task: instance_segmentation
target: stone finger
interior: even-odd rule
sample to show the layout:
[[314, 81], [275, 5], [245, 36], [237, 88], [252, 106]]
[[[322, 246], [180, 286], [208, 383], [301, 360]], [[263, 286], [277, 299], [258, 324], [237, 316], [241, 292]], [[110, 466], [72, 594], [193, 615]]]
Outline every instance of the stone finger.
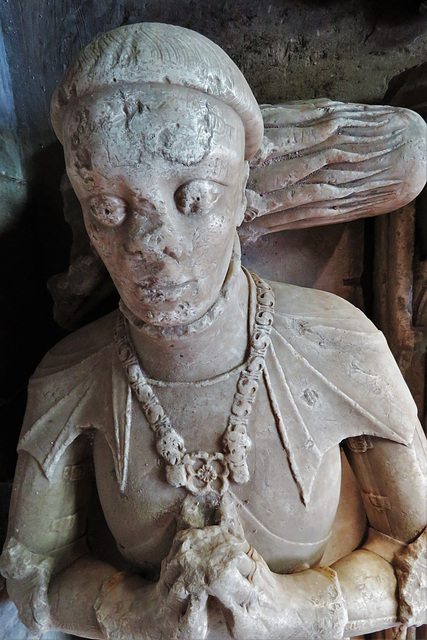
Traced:
[[233, 566], [223, 571], [221, 575], [208, 582], [207, 588], [208, 594], [215, 596], [225, 606], [245, 606], [257, 600], [257, 595], [253, 586], [237, 567]]
[[207, 634], [208, 624], [207, 607], [206, 609], [208, 594], [205, 592], [197, 595], [192, 594], [187, 601], [187, 607], [182, 619], [183, 626], [186, 630], [186, 639], [203, 640]]

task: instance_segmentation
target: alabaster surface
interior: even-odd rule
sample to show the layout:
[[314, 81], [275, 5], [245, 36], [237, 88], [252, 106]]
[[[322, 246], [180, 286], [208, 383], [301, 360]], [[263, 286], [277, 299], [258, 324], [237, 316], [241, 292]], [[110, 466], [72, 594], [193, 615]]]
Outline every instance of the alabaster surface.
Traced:
[[[264, 280], [241, 267], [238, 228], [246, 241], [278, 229], [295, 228], [383, 213], [413, 199], [425, 183], [424, 122], [408, 110], [320, 101], [259, 108], [242, 74], [221, 49], [195, 32], [169, 25], [145, 24], [124, 27], [100, 37], [85, 49], [61, 82], [52, 102], [52, 121], [64, 148], [68, 177], [80, 203], [93, 254], [89, 269], [101, 259], [121, 297], [120, 309], [69, 336], [46, 355], [31, 380], [6, 544], [0, 566], [22, 621], [37, 634], [54, 628], [87, 638], [130, 639], [339, 639], [396, 626], [403, 639], [409, 626], [422, 624], [425, 616], [425, 439], [418, 422], [416, 408], [383, 336], [359, 309], [332, 294]], [[104, 525], [96, 520], [91, 493], [98, 494]], [[66, 276], [72, 294], [79, 281], [73, 271]], [[357, 478], [361, 494], [354, 491], [350, 473]]]

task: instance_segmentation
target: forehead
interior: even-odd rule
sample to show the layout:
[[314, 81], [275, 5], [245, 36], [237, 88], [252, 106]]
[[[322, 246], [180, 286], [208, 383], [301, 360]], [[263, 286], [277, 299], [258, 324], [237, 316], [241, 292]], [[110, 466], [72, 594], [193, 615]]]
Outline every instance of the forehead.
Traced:
[[222, 159], [233, 165], [244, 158], [244, 130], [242, 122], [232, 108], [216, 99], [191, 89], [158, 85], [126, 86], [105, 90], [87, 97], [68, 112], [64, 122], [64, 145], [68, 164], [72, 164], [77, 171], [83, 154], [92, 170], [118, 169], [142, 164], [156, 166], [164, 164], [190, 168], [207, 160]]

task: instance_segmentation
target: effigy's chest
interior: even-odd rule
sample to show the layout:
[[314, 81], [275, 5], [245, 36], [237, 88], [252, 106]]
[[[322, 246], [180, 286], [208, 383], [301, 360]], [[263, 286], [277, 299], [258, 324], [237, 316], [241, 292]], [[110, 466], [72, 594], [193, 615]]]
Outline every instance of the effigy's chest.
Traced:
[[[305, 564], [311, 565], [319, 560], [326, 545], [338, 503], [340, 487], [340, 463], [339, 448], [335, 447], [325, 454], [316, 475], [309, 505], [303, 504], [288, 462], [287, 454], [281, 441], [266, 389], [260, 384], [248, 424], [248, 431], [252, 444], [248, 455], [249, 481], [243, 484], [230, 482], [229, 487], [248, 541], [263, 555], [275, 571], [290, 571]], [[106, 520], [122, 554], [134, 565], [149, 575], [157, 573], [161, 561], [168, 553], [179, 519], [182, 502], [187, 494], [187, 489], [173, 487], [167, 483], [164, 462], [157, 452], [155, 435], [150, 428], [138, 403], [133, 400], [131, 426], [127, 451], [127, 481], [125, 490], [121, 492], [116, 478], [112, 454], [101, 431], [95, 439], [94, 455], [98, 490]], [[226, 427], [234, 394], [238, 371], [210, 384], [183, 384], [156, 388], [156, 394], [170, 417], [172, 425], [183, 438], [187, 452], [220, 452], [222, 437]]]

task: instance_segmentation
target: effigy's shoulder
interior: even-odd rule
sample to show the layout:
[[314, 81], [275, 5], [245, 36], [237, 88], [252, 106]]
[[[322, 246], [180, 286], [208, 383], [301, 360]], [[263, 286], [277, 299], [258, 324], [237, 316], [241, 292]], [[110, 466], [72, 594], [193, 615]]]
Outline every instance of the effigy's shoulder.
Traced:
[[275, 310], [277, 315], [299, 318], [305, 318], [308, 324], [327, 322], [328, 326], [336, 325], [337, 328], [352, 330], [357, 330], [368, 333], [379, 333], [379, 331], [370, 319], [358, 308], [346, 300], [335, 294], [325, 291], [278, 282], [269, 282], [275, 294]]
[[110, 348], [113, 343], [114, 328], [118, 311], [115, 311], [77, 330], [63, 339], [48, 351], [38, 366], [32, 377], [32, 381], [44, 377], [62, 373], [68, 370], [72, 371], [77, 366], [88, 367], [101, 359], [105, 350]]
[[288, 385], [301, 416], [306, 413], [305, 404], [309, 404], [311, 419], [319, 426], [325, 420], [323, 434], [331, 433], [333, 423], [339, 426], [336, 440], [365, 434], [384, 438], [406, 444], [411, 443], [417, 419], [417, 408], [384, 336], [364, 314], [350, 303], [331, 293], [279, 283], [270, 282], [276, 298], [272, 335], [272, 350], [277, 367], [284, 372], [279, 377], [288, 380]]
[[105, 425], [115, 424], [111, 404], [114, 384], [117, 386], [117, 395], [123, 391], [123, 384], [113, 370], [115, 360], [114, 329], [116, 312], [92, 323], [75, 332], [60, 342], [47, 353], [31, 378], [28, 390], [28, 401], [18, 449], [26, 451], [38, 462], [46, 477], [51, 478], [59, 461], [66, 450], [82, 433], [98, 429]]

